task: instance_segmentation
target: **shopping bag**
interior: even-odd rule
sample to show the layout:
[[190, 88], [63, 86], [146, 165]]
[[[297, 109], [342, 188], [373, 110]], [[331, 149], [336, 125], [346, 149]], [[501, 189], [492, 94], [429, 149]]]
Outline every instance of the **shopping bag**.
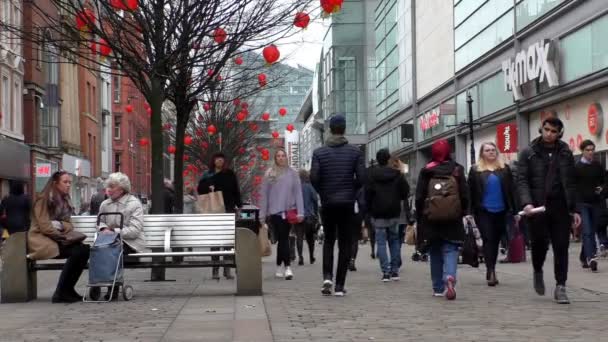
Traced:
[[463, 244], [461, 253], [462, 259], [462, 264], [467, 264], [475, 268], [479, 267], [479, 255], [480, 257], [479, 248], [477, 243], [473, 224], [468, 220], [466, 220], [465, 233], [464, 243]]
[[268, 237], [268, 226], [264, 223], [260, 229], [259, 228], [258, 239], [260, 247], [260, 252], [262, 257], [270, 256], [272, 254], [272, 250], [270, 241]]
[[200, 213], [206, 214], [219, 213], [226, 213], [225, 209], [222, 191], [213, 191], [206, 194], [200, 195], [197, 200], [197, 207]]
[[98, 234], [96, 239], [93, 245], [90, 249], [89, 266], [89, 284], [111, 283], [115, 280], [120, 281], [123, 275], [122, 262], [122, 248], [120, 239], [117, 233], [111, 234]]
[[405, 239], [405, 243], [408, 245], [416, 245], [416, 226], [414, 225], [408, 225], [406, 226]]
[[519, 228], [519, 223], [515, 222], [513, 228], [514, 233], [513, 237], [509, 243], [507, 257], [510, 263], [518, 263], [526, 261], [525, 247], [525, 243], [523, 234]]

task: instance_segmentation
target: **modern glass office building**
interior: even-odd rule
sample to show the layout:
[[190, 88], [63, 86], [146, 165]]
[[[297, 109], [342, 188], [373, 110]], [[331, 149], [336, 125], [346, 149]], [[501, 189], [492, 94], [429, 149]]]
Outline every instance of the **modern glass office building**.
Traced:
[[[515, 164], [518, 151], [535, 138], [542, 118], [548, 115], [558, 115], [566, 124], [564, 139], [576, 154], [580, 153], [577, 146], [583, 139], [592, 139], [597, 145], [604, 164], [608, 148], [608, 131], [603, 123], [608, 121], [603, 110], [608, 107], [608, 46], [602, 39], [608, 32], [608, 2], [604, 0], [422, 0], [381, 0], [375, 8], [376, 120], [369, 128], [368, 160], [375, 159], [375, 151], [386, 146], [408, 164], [413, 183], [418, 170], [430, 159], [429, 146], [439, 138], [446, 138], [452, 144], [456, 160], [468, 167], [471, 163], [467, 103], [467, 94], [471, 95], [474, 126], [474, 144], [476, 154], [482, 141], [496, 141], [506, 161]], [[414, 125], [415, 138], [413, 143], [402, 143], [400, 127], [403, 123]], [[396, 44], [398, 69], [391, 54]], [[390, 77], [396, 71], [396, 80]]]

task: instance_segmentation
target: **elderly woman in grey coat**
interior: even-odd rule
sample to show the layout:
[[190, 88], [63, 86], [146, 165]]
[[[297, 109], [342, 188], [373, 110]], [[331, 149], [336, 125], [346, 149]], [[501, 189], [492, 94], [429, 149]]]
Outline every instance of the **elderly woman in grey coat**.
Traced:
[[125, 244], [125, 254], [145, 251], [145, 238], [143, 228], [143, 208], [139, 199], [130, 193], [131, 189], [131, 184], [127, 175], [119, 172], [110, 174], [105, 184], [108, 198], [101, 203], [99, 213], [118, 212], [122, 213], [124, 217], [123, 227], [120, 227], [120, 215], [108, 215], [100, 217], [99, 231], [103, 234], [110, 234], [115, 232], [120, 234]]
[[[131, 189], [131, 184], [127, 175], [119, 172], [110, 174], [105, 183], [108, 198], [100, 204], [99, 214], [117, 212], [122, 213], [124, 218], [122, 228], [120, 224], [120, 215], [105, 215], [100, 217], [100, 223], [98, 229], [101, 234], [110, 234], [117, 233], [121, 235], [124, 244], [123, 248], [125, 254], [145, 251], [145, 238], [143, 228], [143, 207], [139, 199], [130, 193]], [[106, 296], [106, 300], [109, 300], [111, 289], [109, 286]], [[118, 297], [118, 291], [114, 291], [112, 300]]]

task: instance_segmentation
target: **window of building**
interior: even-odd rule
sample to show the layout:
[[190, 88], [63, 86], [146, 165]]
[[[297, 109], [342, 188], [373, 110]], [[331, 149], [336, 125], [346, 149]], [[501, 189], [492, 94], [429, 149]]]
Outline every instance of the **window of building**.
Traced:
[[608, 16], [607, 14], [561, 39], [560, 43], [561, 47], [560, 51], [562, 59], [562, 77], [564, 82], [569, 82], [591, 73], [601, 70], [608, 67], [608, 46], [605, 42], [605, 39], [608, 35]]
[[85, 110], [90, 114], [92, 114], [91, 106], [92, 98], [91, 90], [91, 86], [90, 82], [86, 82], [86, 86], [85, 105]]
[[514, 12], [512, 8], [496, 21], [479, 33], [476, 36], [456, 50], [455, 55], [455, 66], [456, 70], [460, 70], [511, 37], [514, 31]]
[[92, 86], [91, 101], [91, 109], [90, 113], [95, 117], [97, 117], [97, 97], [96, 86]]
[[115, 153], [114, 156], [114, 172], [120, 172], [121, 170], [121, 153]]
[[59, 147], [59, 112], [57, 107], [53, 107], [46, 105], [41, 98], [37, 97], [36, 104], [38, 111], [40, 126], [40, 141], [42, 145], [50, 147]]
[[553, 9], [566, 0], [519, 0], [519, 3], [516, 8], [516, 26], [518, 31], [524, 28]]
[[513, 4], [512, 1], [498, 0], [489, 0], [477, 10], [459, 26], [455, 30], [454, 40], [456, 50], [480, 32], [482, 31], [507, 11], [512, 8]]
[[[120, 103], [121, 101], [121, 77], [122, 76], [114, 74], [116, 75], [113, 75], [113, 80], [112, 80], [114, 92], [113, 93], [113, 99], [114, 103]], [[118, 72], [118, 70], [114, 70], [114, 72]]]
[[22, 116], [23, 116], [22, 109], [22, 100], [21, 85], [21, 81], [15, 77], [13, 95], [13, 122], [14, 122], [12, 130], [16, 133], [21, 134], [23, 133]]
[[1, 94], [2, 94], [1, 98], [2, 104], [1, 102], [2, 107], [1, 120], [1, 127], [6, 130], [13, 130], [12, 123], [12, 116], [10, 102], [10, 85], [8, 76], [2, 74]]
[[116, 117], [114, 121], [114, 139], [119, 140], [121, 139], [121, 119], [120, 117]]
[[464, 0], [466, 1], [461, 1], [456, 4], [454, 11], [454, 25], [455, 27], [459, 25], [485, 2], [488, 0]]
[[504, 90], [504, 77], [502, 71], [481, 82], [479, 86], [481, 115], [482, 116], [488, 115], [507, 107], [513, 104], [513, 100], [512, 93]]
[[[22, 17], [21, 11], [19, 7], [19, 2], [15, 2], [14, 6], [13, 7], [13, 27], [18, 28], [16, 29], [20, 28], [21, 24], [21, 15]], [[18, 39], [17, 38], [16, 34], [12, 34], [11, 40], [12, 40], [11, 44], [13, 50], [19, 52], [20, 50], [20, 40]]]

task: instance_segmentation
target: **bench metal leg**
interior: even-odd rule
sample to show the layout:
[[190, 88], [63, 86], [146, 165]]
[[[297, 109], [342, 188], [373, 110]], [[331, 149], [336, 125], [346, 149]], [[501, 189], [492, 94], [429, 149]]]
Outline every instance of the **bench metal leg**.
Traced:
[[248, 228], [236, 228], [236, 244], [235, 251], [237, 279], [237, 295], [248, 296], [257, 296], [262, 295], [262, 272], [261, 255], [257, 235]]
[[[150, 281], [164, 281], [166, 280], [166, 276], [165, 274], [166, 270], [165, 268], [155, 267], [156, 268], [151, 268], [151, 276]], [[152, 257], [152, 261], [155, 262], [163, 262], [165, 261], [165, 257]], [[152, 252], [162, 252], [165, 250], [162, 248], [151, 248]]]
[[29, 271], [26, 246], [27, 232], [18, 232], [11, 235], [2, 248], [2, 259], [3, 263], [1, 275], [1, 291], [0, 295], [2, 303], [7, 303], [26, 302], [37, 298], [37, 280], [35, 271]]

